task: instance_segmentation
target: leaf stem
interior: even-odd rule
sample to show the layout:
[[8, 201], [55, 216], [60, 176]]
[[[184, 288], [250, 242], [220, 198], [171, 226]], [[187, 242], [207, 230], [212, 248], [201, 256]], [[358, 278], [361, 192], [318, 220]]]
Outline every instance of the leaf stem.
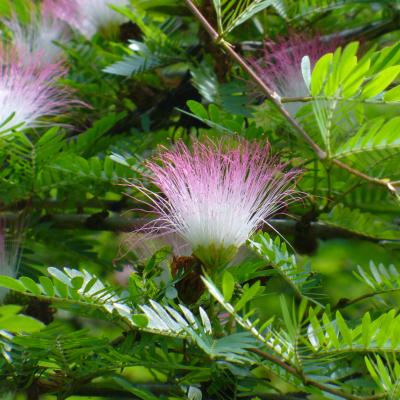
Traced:
[[316, 381], [310, 379], [305, 376], [299, 371], [294, 367], [288, 364], [282, 360], [275, 356], [266, 352], [256, 348], [250, 349], [250, 351], [260, 356], [265, 359], [278, 365], [285, 370], [291, 374], [296, 376], [302, 380], [304, 384], [315, 387], [325, 392], [350, 400], [378, 400], [384, 398], [384, 394], [380, 394], [372, 396], [360, 396], [346, 393], [340, 390], [320, 383]]

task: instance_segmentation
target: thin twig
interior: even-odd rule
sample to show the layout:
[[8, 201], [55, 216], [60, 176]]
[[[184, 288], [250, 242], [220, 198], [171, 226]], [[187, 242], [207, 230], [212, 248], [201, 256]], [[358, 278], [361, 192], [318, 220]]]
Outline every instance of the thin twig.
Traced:
[[330, 393], [343, 398], [350, 400], [377, 400], [381, 399], [385, 396], [382, 394], [371, 396], [360, 396], [346, 393], [342, 391], [320, 383], [308, 378], [295, 368], [277, 357], [266, 352], [256, 348], [250, 349], [250, 351], [260, 356], [265, 359], [278, 365], [291, 374], [301, 379], [305, 385], [312, 386], [317, 388], [325, 392]]
[[[52, 214], [46, 215], [34, 221], [36, 224], [45, 223], [56, 229], [66, 229], [96, 231], [127, 232], [138, 231], [151, 222], [150, 218], [137, 218], [120, 215], [110, 215], [107, 213], [98, 213], [96, 214]], [[310, 236], [317, 237], [321, 239], [352, 238], [374, 242], [379, 242], [385, 239], [372, 238], [348, 231], [339, 227], [331, 226], [321, 222], [311, 222], [309, 226]], [[275, 218], [268, 221], [268, 225], [260, 227], [264, 231], [278, 232], [285, 236], [297, 234], [297, 227], [298, 221], [280, 218]], [[0, 217], [7, 223], [11, 223], [17, 219], [19, 214], [11, 212], [0, 213]]]
[[367, 299], [373, 297], [381, 295], [388, 294], [400, 291], [400, 288], [392, 288], [394, 289], [390, 289], [373, 292], [370, 292], [353, 299], [349, 299], [345, 298], [340, 299], [334, 307], [333, 305], [332, 312], [333, 312], [339, 309], [341, 309], [355, 304], [359, 302]]

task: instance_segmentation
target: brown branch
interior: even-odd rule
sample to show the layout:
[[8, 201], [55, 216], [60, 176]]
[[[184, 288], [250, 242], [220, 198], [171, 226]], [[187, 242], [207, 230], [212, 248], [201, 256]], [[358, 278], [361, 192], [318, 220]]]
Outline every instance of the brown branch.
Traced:
[[333, 306], [332, 311], [333, 312], [337, 311], [336, 310], [344, 308], [355, 304], [362, 301], [376, 296], [388, 294], [393, 293], [400, 291], [400, 288], [392, 288], [394, 289], [390, 289], [373, 292], [370, 292], [353, 299], [343, 298], [342, 298], [338, 301], [336, 305]]
[[[231, 44], [224, 40], [211, 25], [192, 0], [185, 0], [187, 5], [203, 27], [209, 34], [215, 43], [220, 45], [232, 59], [236, 61], [255, 83], [260, 87], [267, 97], [273, 104], [281, 114], [298, 133], [310, 146], [320, 160], [327, 160], [327, 154], [308, 134], [300, 124], [290, 114], [283, 106], [279, 97], [257, 74], [246, 61], [243, 57], [239, 55]], [[345, 164], [338, 160], [332, 159], [331, 162], [337, 166], [358, 177], [369, 182], [386, 187], [392, 192], [396, 191], [390, 181], [369, 176]]]
[[376, 400], [383, 399], [385, 396], [382, 394], [371, 396], [360, 396], [346, 393], [342, 391], [318, 382], [308, 378], [295, 368], [277, 357], [266, 352], [256, 348], [250, 349], [250, 351], [256, 354], [269, 361], [278, 365], [286, 371], [302, 380], [305, 385], [315, 387], [325, 392], [330, 393], [343, 398], [350, 400]]
[[[101, 397], [127, 399], [134, 400], [139, 398], [123, 390], [107, 388], [98, 387], [90, 385], [92, 386], [83, 387], [76, 390], [71, 395], [78, 396]], [[246, 397], [240, 397], [244, 400], [249, 400], [254, 398], [255, 396], [263, 400], [299, 400], [305, 398], [304, 393], [277, 394], [257, 394]], [[156, 385], [139, 385], [136, 387], [150, 390], [154, 395], [163, 396], [161, 395], [167, 396], [178, 391], [179, 387], [174, 385]], [[204, 400], [214, 400], [205, 393]]]
[[[142, 228], [147, 224], [151, 222], [151, 219], [145, 218], [134, 218], [122, 215], [114, 215], [110, 216], [108, 212], [102, 212], [93, 215], [87, 214], [48, 214], [34, 221], [35, 225], [42, 223], [48, 223], [52, 228], [59, 229], [64, 229], [123, 232], [131, 232], [136, 231]], [[316, 237], [322, 239], [347, 238], [354, 238], [374, 242], [378, 242], [384, 239], [372, 238], [319, 222], [311, 222], [305, 234], [311, 237]], [[284, 236], [296, 236], [298, 233], [298, 221], [293, 220], [276, 218], [268, 221], [268, 225], [263, 226], [261, 230], [273, 232], [277, 231]], [[6, 223], [18, 220], [19, 213], [6, 212], [0, 214], [0, 216]]]

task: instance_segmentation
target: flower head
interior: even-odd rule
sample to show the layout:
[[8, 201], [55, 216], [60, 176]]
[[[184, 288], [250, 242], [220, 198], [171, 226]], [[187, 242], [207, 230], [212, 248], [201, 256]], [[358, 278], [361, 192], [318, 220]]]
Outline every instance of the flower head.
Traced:
[[[51, 1], [45, 0], [41, 6], [40, 13], [32, 12], [29, 24], [23, 24], [14, 16], [12, 20], [5, 23], [13, 33], [13, 43], [14, 47], [18, 53], [21, 60], [29, 64], [31, 57], [39, 57], [43, 65], [51, 63], [58, 63], [62, 58], [62, 50], [57, 44], [57, 42], [66, 42], [69, 38], [69, 28], [67, 24], [58, 18], [56, 11]], [[68, 8], [64, 10], [67, 12]]]
[[31, 57], [29, 64], [21, 62], [19, 55], [15, 50], [7, 47], [0, 48], [0, 56], [3, 65], [0, 71], [0, 135], [10, 134], [10, 129], [17, 127], [36, 127], [46, 125], [46, 122], [42, 120], [43, 117], [56, 115], [62, 112], [71, 102], [68, 91], [55, 85], [56, 81], [63, 76], [65, 72], [60, 63], [43, 65], [39, 56]]
[[324, 42], [318, 35], [312, 38], [299, 34], [293, 34], [286, 38], [280, 38], [275, 41], [265, 41], [263, 57], [257, 60], [252, 61], [252, 64], [258, 74], [267, 85], [282, 97], [305, 97], [309, 95], [308, 89], [304, 80], [302, 72], [302, 62], [304, 57], [308, 56], [311, 67], [324, 55], [335, 50], [339, 44], [337, 40], [333, 40], [328, 43]]
[[194, 254], [208, 267], [229, 262], [235, 255], [238, 248], [245, 243], [252, 233], [271, 216], [284, 206], [285, 202], [293, 197], [292, 182], [298, 172], [294, 170], [284, 173], [285, 166], [271, 157], [269, 145], [263, 146], [257, 143], [241, 140], [232, 147], [224, 141], [216, 143], [209, 141], [205, 143], [194, 141], [192, 152], [183, 142], [179, 142], [173, 150], [161, 152], [159, 158], [147, 164], [152, 173], [150, 180], [161, 190], [161, 194], [153, 193], [142, 188], [142, 192], [148, 196], [158, 217], [152, 226], [161, 233], [176, 232], [190, 244]]
[[79, 12], [78, 5], [76, 0], [42, 0], [42, 9], [44, 14], [51, 15], [54, 19], [58, 19], [59, 21], [63, 21], [68, 24], [72, 27], [76, 27], [79, 22]]
[[[49, 3], [52, 3], [53, 9], [59, 18], [65, 21], [71, 26], [79, 31], [86, 37], [90, 39], [93, 35], [100, 31], [111, 32], [128, 19], [111, 8], [112, 5], [120, 7], [129, 5], [129, 0], [45, 0]], [[63, 11], [65, 4], [68, 8], [68, 12]]]

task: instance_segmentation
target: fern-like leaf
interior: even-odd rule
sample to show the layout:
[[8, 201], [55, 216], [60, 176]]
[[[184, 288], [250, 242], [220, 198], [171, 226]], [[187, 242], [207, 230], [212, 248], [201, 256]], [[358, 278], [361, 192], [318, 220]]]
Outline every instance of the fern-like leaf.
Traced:
[[235, 1], [229, 0], [213, 0], [213, 1], [217, 16], [219, 31], [220, 35], [223, 36], [227, 34], [254, 16], [259, 12], [269, 7], [273, 7], [281, 16], [286, 17], [286, 10], [282, 0], [239, 0]]
[[316, 283], [312, 277], [310, 268], [305, 267], [303, 268], [298, 265], [294, 254], [290, 254], [287, 249], [286, 243], [278, 236], [273, 240], [268, 233], [258, 232], [249, 242], [250, 247], [254, 250], [272, 266], [284, 279], [293, 289], [299, 297], [306, 297], [313, 301], [315, 301], [307, 296], [314, 287], [315, 287]]
[[358, 272], [354, 274], [360, 281], [368, 285], [374, 292], [378, 293], [382, 293], [398, 291], [400, 290], [400, 273], [394, 265], [385, 266], [381, 263], [377, 265], [372, 261], [371, 261], [368, 269], [358, 266]]
[[368, 312], [364, 315], [360, 323], [353, 327], [348, 321], [347, 323], [339, 311], [336, 312], [335, 319], [331, 319], [325, 312], [319, 320], [315, 312], [311, 309], [310, 312], [310, 323], [308, 331], [309, 346], [313, 351], [314, 355], [325, 357], [336, 354], [369, 353], [379, 352], [386, 353], [400, 353], [400, 316], [396, 316], [395, 310], [386, 313], [373, 320]]
[[378, 240], [400, 240], [400, 232], [395, 225], [374, 215], [355, 209], [351, 209], [339, 204], [334, 207], [329, 213], [320, 215], [320, 220], [324, 222], [328, 225], [343, 229], [358, 235]]

